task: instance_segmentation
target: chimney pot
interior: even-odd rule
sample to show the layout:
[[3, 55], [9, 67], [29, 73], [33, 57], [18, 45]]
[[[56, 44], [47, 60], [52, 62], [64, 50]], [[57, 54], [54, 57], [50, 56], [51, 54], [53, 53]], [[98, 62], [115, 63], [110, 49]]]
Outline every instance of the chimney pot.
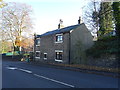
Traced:
[[61, 19], [59, 20], [58, 29], [60, 29], [64, 27], [63, 24], [63, 20]]
[[79, 16], [78, 24], [81, 24], [81, 17]]

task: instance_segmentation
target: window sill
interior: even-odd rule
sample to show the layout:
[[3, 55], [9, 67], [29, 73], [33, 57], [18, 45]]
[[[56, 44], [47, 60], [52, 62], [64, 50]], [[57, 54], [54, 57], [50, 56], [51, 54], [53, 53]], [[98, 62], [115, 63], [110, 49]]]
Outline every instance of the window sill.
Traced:
[[47, 58], [44, 58], [44, 60], [47, 60]]
[[37, 45], [35, 46], [39, 46], [41, 45]]
[[39, 52], [41, 51], [37, 51], [35, 52]]
[[35, 57], [36, 59], [40, 59], [40, 57]]
[[63, 43], [63, 41], [58, 41], [60, 42], [54, 42], [57, 43]]
[[63, 62], [63, 60], [61, 60], [55, 59], [55, 61], [59, 62]]

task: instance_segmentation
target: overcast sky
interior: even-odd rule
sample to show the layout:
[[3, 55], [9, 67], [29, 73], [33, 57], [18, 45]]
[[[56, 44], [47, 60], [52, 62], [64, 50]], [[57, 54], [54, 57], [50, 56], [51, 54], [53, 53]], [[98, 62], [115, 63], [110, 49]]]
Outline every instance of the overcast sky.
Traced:
[[66, 26], [74, 25], [78, 23], [78, 20], [79, 16], [82, 16], [82, 7], [83, 7], [87, 4], [88, 0], [4, 0], [7, 2], [20, 2], [28, 4], [32, 6], [33, 10], [34, 24], [35, 24], [34, 27], [34, 31], [32, 31], [38, 34], [41, 34], [46, 32], [49, 31], [54, 30], [58, 28], [59, 20], [60, 19], [64, 20], [63, 21], [63, 25]]

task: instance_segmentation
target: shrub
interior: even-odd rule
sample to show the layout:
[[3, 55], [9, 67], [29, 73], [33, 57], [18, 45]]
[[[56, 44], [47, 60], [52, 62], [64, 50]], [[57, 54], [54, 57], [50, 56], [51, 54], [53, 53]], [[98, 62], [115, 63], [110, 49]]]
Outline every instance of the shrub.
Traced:
[[120, 52], [120, 46], [119, 48], [120, 44], [120, 43], [117, 38], [118, 37], [112, 36], [105, 36], [107, 37], [103, 37], [99, 39], [98, 38], [98, 42], [97, 40], [94, 45], [92, 46], [94, 47], [89, 48], [91, 49], [86, 50], [86, 54], [89, 56], [92, 56], [98, 58], [103, 54], [118, 54], [116, 53]]

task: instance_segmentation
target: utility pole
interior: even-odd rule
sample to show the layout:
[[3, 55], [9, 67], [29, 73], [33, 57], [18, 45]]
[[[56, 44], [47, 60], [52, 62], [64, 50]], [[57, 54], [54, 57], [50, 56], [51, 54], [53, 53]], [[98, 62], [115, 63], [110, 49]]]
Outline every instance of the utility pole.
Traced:
[[81, 8], [81, 23], [83, 19], [83, 10], [85, 6], [84, 6], [82, 7]]
[[[95, 15], [96, 17], [95, 16], [96, 21], [95, 19], [96, 23], [96, 28], [97, 32], [96, 33], [98, 38], [98, 32], [99, 28], [98, 23], [98, 15]], [[94, 12], [97, 14], [96, 5], [96, 0], [94, 0]]]

